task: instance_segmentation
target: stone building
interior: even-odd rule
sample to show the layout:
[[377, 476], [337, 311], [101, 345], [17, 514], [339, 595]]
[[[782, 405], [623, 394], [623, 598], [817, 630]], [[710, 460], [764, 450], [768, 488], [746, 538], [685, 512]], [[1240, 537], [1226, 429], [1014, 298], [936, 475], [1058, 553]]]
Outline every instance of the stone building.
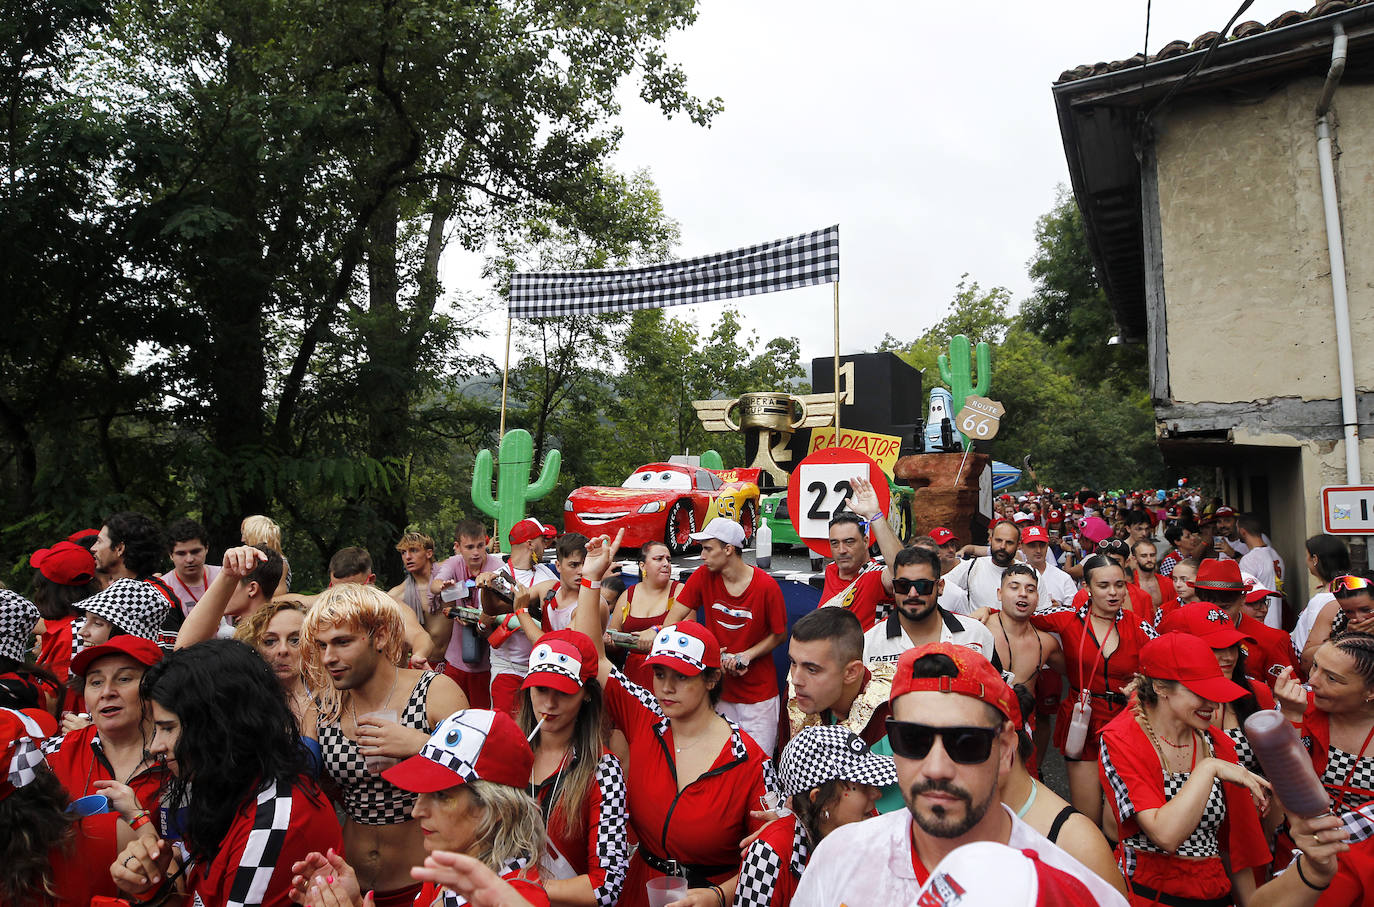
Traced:
[[[1216, 467], [1229, 501], [1268, 520], [1276, 547], [1289, 565], [1289, 596], [1301, 605], [1308, 593], [1303, 539], [1322, 530], [1320, 488], [1374, 474], [1374, 186], [1374, 0], [1329, 0], [1305, 12], [1289, 12], [1270, 23], [1242, 22], [1217, 44], [1215, 32], [1167, 45], [1156, 55], [1080, 67], [1063, 73], [1053, 88], [1072, 183], [1100, 275], [1115, 313], [1121, 341], [1147, 343], [1157, 436], [1167, 461]], [[1329, 136], [1331, 171], [1324, 194], [1319, 131]], [[1349, 331], [1339, 329], [1340, 296], [1346, 296]], [[1339, 337], [1348, 336], [1348, 361], [1342, 369]]]

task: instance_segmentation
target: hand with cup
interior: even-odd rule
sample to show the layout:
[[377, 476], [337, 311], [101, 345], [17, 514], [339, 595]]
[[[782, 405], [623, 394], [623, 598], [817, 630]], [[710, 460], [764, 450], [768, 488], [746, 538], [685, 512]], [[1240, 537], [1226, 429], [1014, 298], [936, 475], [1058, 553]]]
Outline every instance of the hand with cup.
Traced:
[[685, 878], [674, 876], [663, 876], [651, 879], [646, 884], [646, 891], [650, 907], [668, 907], [688, 897], [688, 883]]
[[380, 709], [357, 716], [357, 742], [369, 773], [378, 774], [396, 764], [402, 759], [417, 754], [428, 738], [425, 732], [398, 724], [399, 715], [395, 709]]

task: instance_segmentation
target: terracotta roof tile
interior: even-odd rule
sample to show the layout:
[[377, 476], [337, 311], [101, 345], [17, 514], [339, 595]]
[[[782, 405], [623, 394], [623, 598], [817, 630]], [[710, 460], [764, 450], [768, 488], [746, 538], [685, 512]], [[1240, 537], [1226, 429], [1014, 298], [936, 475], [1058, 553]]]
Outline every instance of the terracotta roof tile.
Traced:
[[[1304, 12], [1292, 10], [1283, 13], [1267, 24], [1251, 20], [1238, 24], [1232, 31], [1228, 40], [1243, 38], [1293, 25], [1311, 19], [1374, 2], [1374, 0], [1323, 0]], [[1106, 73], [1143, 65], [1146, 61], [1142, 54], [1138, 53], [1128, 59], [1081, 65], [1065, 71], [1058, 78], [1057, 83], [1070, 82]], [[1193, 41], [1175, 40], [1167, 43], [1155, 54], [1147, 59], [1151, 63], [1203, 49], [1219, 35], [1215, 30], [1198, 35]]]

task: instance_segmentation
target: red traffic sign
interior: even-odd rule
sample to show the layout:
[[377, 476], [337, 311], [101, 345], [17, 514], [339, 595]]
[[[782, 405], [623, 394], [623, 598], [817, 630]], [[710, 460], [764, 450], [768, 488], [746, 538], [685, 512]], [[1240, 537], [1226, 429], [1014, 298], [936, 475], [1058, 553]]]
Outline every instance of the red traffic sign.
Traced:
[[1329, 534], [1374, 535], [1374, 486], [1365, 485], [1323, 486], [1321, 493], [1324, 531]]
[[[835, 513], [847, 509], [847, 503], [853, 492], [851, 480], [866, 473], [875, 490], [881, 510], [886, 513], [890, 504], [890, 490], [887, 478], [879, 465], [870, 457], [847, 448], [826, 447], [807, 455], [791, 473], [787, 493], [789, 516], [798, 535], [813, 551], [826, 557], [830, 555], [828, 526]], [[869, 543], [873, 539], [869, 529]]]

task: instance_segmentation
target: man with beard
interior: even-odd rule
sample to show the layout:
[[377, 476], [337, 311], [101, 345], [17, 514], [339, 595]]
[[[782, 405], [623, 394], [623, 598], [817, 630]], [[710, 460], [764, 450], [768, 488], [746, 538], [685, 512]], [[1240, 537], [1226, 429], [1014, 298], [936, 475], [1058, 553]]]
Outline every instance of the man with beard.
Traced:
[[966, 590], [972, 608], [987, 607], [996, 608], [998, 603], [997, 594], [1001, 581], [1002, 572], [1015, 561], [1021, 538], [1021, 531], [1013, 521], [1001, 521], [992, 528], [989, 543], [989, 555], [962, 562], [945, 576], [945, 581]]
[[1156, 612], [1166, 614], [1178, 607], [1178, 595], [1171, 577], [1157, 575], [1157, 547], [1152, 540], [1146, 538], [1132, 542], [1131, 549], [1135, 565], [1134, 582], [1139, 588], [1149, 595]]
[[897, 661], [908, 649], [928, 643], [948, 642], [968, 647], [982, 654], [991, 654], [993, 641], [989, 629], [971, 618], [949, 612], [940, 607], [937, 600], [944, 583], [940, 576], [938, 555], [926, 548], [910, 547], [899, 551], [893, 561], [894, 612], [884, 621], [865, 633], [864, 663]]
[[1073, 875], [1104, 905], [1126, 905], [1120, 891], [1023, 822], [999, 798], [999, 781], [1010, 773], [1021, 719], [1015, 695], [985, 658], [958, 645], [938, 642], [906, 651], [897, 664], [890, 702], [893, 716], [887, 728], [906, 809], [837, 828], [820, 841], [792, 900], [793, 907], [831, 907], [838, 904], [910, 904], [942, 858], [964, 844], [984, 841], [1005, 844], [1033, 859]]

